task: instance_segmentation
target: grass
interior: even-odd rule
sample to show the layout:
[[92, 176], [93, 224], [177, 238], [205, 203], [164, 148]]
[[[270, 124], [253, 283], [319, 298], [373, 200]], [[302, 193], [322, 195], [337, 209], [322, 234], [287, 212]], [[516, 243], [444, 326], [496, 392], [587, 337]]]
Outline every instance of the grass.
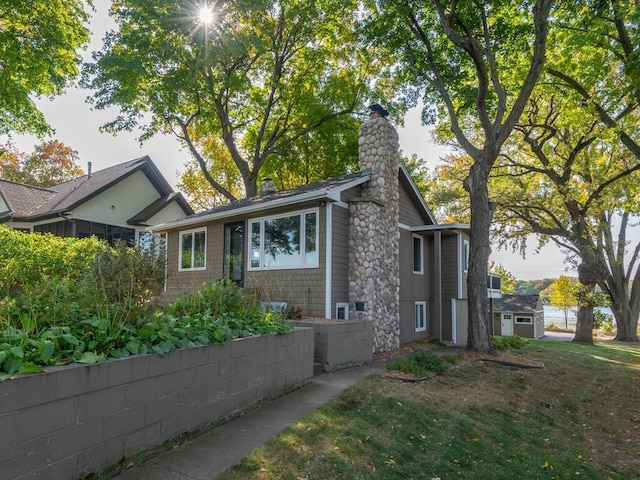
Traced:
[[531, 362], [544, 362], [545, 369], [512, 369], [493, 364], [473, 363], [421, 383], [408, 383], [381, 376], [369, 377], [311, 415], [301, 420], [220, 476], [218, 480], [257, 479], [273, 480], [358, 479], [574, 479], [640, 479], [640, 345], [605, 343], [589, 346], [561, 342], [531, 341], [528, 346], [513, 354]]

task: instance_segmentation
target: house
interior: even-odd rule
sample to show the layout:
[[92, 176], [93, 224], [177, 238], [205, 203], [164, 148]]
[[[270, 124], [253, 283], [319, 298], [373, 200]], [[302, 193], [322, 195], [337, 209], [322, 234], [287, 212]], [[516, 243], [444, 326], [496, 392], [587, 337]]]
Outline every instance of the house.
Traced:
[[428, 337], [459, 343], [466, 342], [466, 283], [469, 226], [465, 224], [441, 225], [437, 223], [405, 167], [399, 163], [398, 137], [395, 129], [383, 116], [365, 121], [360, 129], [359, 146], [360, 172], [284, 191], [274, 191], [271, 184], [256, 197], [235, 201], [227, 205], [153, 227], [152, 231], [166, 235], [168, 260], [165, 299], [170, 302], [179, 292], [198, 288], [203, 282], [226, 278], [259, 293], [263, 301], [279, 306], [285, 304], [301, 308], [304, 316], [346, 320], [363, 319], [373, 322], [373, 349], [377, 352], [391, 350], [402, 344]]
[[30, 232], [51, 233], [59, 236], [80, 238], [94, 235], [111, 243], [120, 240], [134, 243], [151, 234], [146, 231], [147, 226], [189, 216], [194, 212], [181, 194], [174, 191], [149, 157], [145, 156], [92, 173], [90, 163], [87, 175], [52, 187], [41, 188], [0, 180], [0, 224], [5, 224], [11, 228]]
[[545, 330], [544, 315], [544, 308], [543, 303], [539, 295], [524, 295], [502, 294], [501, 298], [497, 298], [491, 299], [490, 305], [491, 311], [490, 318], [492, 318], [491, 326], [493, 335], [508, 336], [517, 335], [521, 337], [532, 338], [541, 338], [544, 334]]

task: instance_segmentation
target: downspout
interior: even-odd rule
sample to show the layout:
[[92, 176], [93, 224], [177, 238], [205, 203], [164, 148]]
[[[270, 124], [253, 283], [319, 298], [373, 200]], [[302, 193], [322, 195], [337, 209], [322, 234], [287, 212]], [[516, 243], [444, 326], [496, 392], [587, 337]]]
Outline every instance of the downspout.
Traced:
[[439, 230], [434, 233], [434, 264], [435, 275], [438, 280], [436, 282], [434, 286], [435, 303], [434, 310], [438, 327], [438, 339], [443, 342], [442, 293], [442, 256], [441, 233]]
[[331, 201], [325, 204], [326, 215], [325, 236], [326, 247], [325, 245], [325, 318], [329, 319], [332, 318], [332, 205]]

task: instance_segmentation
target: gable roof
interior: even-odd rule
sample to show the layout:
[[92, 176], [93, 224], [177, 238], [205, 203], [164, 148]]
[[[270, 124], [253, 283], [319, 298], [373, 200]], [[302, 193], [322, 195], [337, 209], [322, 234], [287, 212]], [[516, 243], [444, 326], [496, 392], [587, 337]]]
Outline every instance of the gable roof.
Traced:
[[[340, 194], [344, 191], [367, 182], [371, 177], [371, 170], [365, 170], [356, 173], [317, 182], [291, 189], [283, 190], [269, 194], [233, 201], [228, 204], [186, 217], [187, 218], [153, 226], [152, 231], [165, 231], [173, 228], [190, 226], [209, 221], [268, 210], [273, 208], [298, 204], [304, 202], [323, 199], [335, 202], [340, 201]], [[432, 223], [437, 223], [432, 213], [424, 201], [407, 170], [403, 165], [399, 163], [399, 179], [405, 187], [418, 207], [423, 218]]]
[[[161, 196], [161, 199], [175, 199], [187, 215], [194, 212], [180, 193], [176, 194], [148, 155], [133, 160], [94, 172], [46, 189], [40, 189], [10, 182], [0, 181], [0, 193], [5, 199], [10, 198], [8, 202], [12, 210], [11, 215], [12, 219], [30, 221], [48, 218], [72, 210], [137, 172], [142, 171]], [[146, 209], [134, 217], [139, 217]], [[161, 203], [153, 202], [156, 207]]]
[[536, 312], [539, 296], [535, 294], [518, 295], [512, 294], [503, 294], [502, 298], [494, 299], [493, 302], [493, 310], [496, 311], [511, 312], [528, 313], [532, 313]]
[[269, 194], [233, 201], [228, 204], [189, 216], [183, 219], [165, 223], [153, 227], [153, 231], [165, 231], [172, 228], [188, 226], [219, 219], [256, 212], [278, 207], [298, 204], [304, 202], [323, 199], [331, 201], [340, 201], [340, 192], [364, 183], [369, 180], [371, 174], [369, 170], [310, 184], [293, 189], [283, 190]]
[[2, 213], [2, 217], [7, 219], [11, 217], [23, 217], [28, 215], [56, 195], [53, 190], [34, 187], [0, 179], [0, 194], [7, 205], [9, 210]]

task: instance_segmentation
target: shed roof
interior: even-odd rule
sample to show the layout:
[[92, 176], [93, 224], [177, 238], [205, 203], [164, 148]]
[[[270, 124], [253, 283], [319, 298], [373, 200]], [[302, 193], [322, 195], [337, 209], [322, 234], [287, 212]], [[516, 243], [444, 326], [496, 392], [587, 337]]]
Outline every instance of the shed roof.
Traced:
[[539, 299], [539, 295], [533, 294], [520, 295], [512, 294], [503, 294], [502, 298], [494, 299], [493, 302], [493, 310], [495, 311], [528, 313], [532, 313], [536, 312]]

